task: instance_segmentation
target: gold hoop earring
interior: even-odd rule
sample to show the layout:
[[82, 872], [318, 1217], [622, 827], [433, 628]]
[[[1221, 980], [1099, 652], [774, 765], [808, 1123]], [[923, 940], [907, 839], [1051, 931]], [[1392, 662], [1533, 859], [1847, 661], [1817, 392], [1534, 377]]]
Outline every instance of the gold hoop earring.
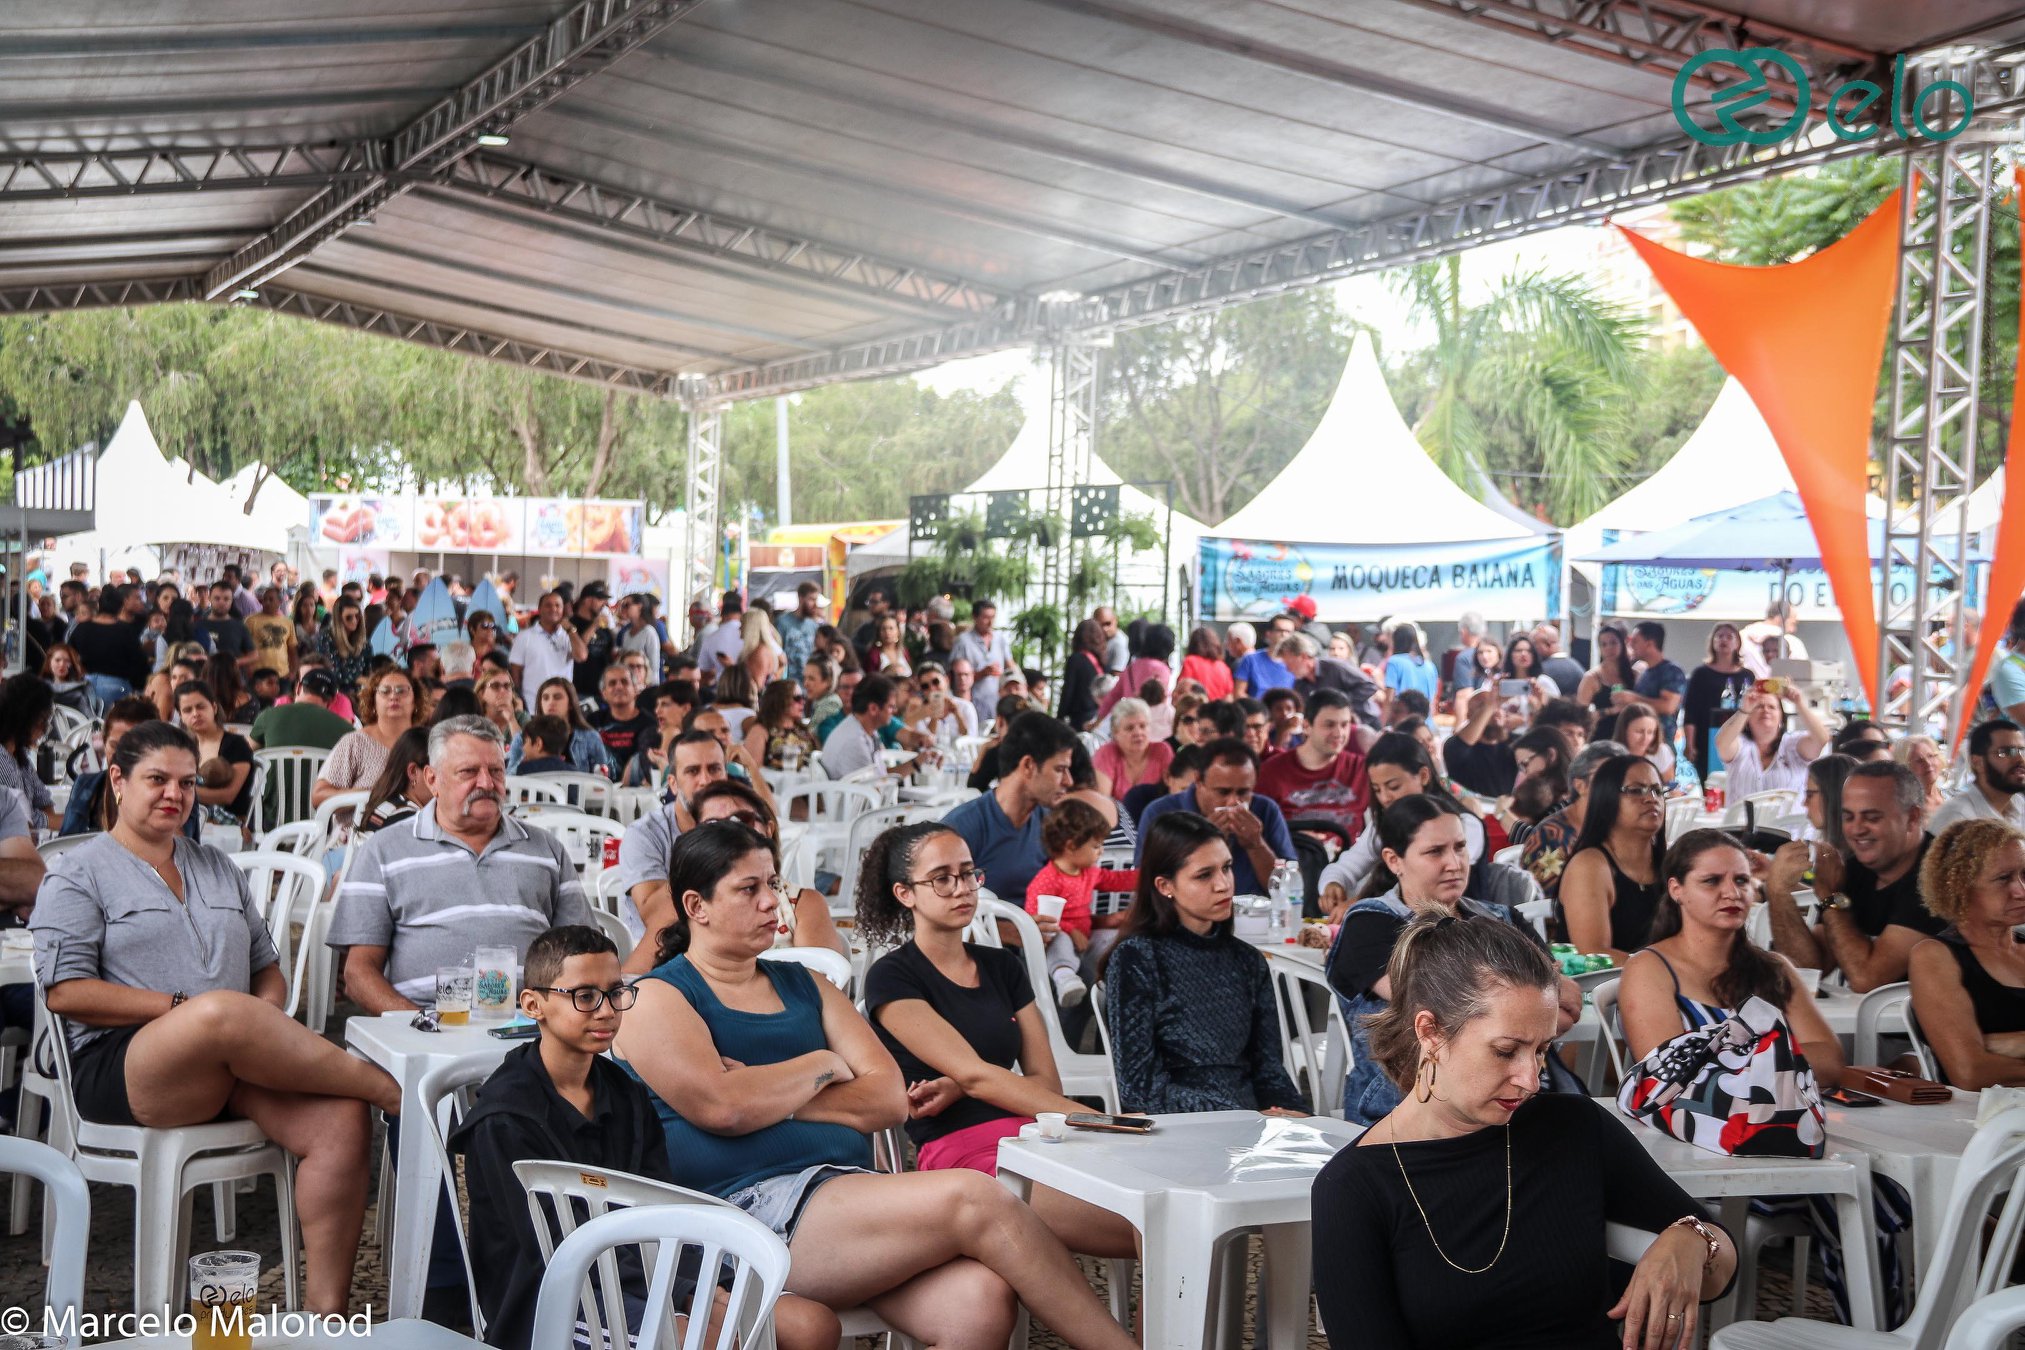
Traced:
[[1438, 1062], [1431, 1057], [1422, 1061], [1416, 1073], [1415, 1086], [1415, 1099], [1422, 1104], [1432, 1101], [1438, 1070]]

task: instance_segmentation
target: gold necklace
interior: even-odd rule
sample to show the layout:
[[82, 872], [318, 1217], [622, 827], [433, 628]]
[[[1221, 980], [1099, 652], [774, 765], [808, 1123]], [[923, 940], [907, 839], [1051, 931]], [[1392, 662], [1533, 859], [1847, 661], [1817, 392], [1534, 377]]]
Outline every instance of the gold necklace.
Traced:
[[1443, 1261], [1460, 1273], [1473, 1275], [1487, 1272], [1494, 1267], [1501, 1256], [1509, 1237], [1513, 1206], [1513, 1175], [1511, 1155], [1511, 1140], [1509, 1124], [1505, 1128], [1507, 1175], [1507, 1212], [1503, 1231], [1497, 1251], [1484, 1266], [1472, 1269], [1461, 1265], [1447, 1255], [1433, 1231], [1432, 1226], [1406, 1172], [1397, 1145], [1397, 1122], [1391, 1119], [1393, 1137], [1390, 1146], [1402, 1179], [1429, 1235], [1431, 1244]]

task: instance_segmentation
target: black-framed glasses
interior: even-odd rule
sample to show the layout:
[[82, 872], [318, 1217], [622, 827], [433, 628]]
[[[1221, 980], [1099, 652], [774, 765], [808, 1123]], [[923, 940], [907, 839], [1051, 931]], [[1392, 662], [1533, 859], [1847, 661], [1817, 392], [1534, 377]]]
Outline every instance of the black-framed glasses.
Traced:
[[559, 987], [525, 986], [532, 991], [569, 996], [576, 1011], [594, 1014], [608, 1000], [614, 1011], [623, 1012], [631, 1008], [637, 999], [637, 989], [633, 984], [623, 983], [607, 990], [593, 986]]
[[963, 890], [976, 890], [982, 886], [985, 878], [984, 871], [973, 866], [948, 873], [939, 873], [931, 877], [908, 880], [907, 885], [915, 887], [926, 885], [940, 898], [951, 898]]

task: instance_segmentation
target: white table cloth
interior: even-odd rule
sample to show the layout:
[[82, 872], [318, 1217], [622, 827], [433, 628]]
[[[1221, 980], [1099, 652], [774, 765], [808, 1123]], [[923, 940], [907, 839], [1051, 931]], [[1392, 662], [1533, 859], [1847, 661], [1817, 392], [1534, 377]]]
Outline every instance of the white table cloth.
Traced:
[[487, 1030], [500, 1022], [478, 1022], [429, 1033], [412, 1027], [413, 1012], [390, 1012], [377, 1017], [355, 1016], [346, 1023], [346, 1042], [353, 1051], [387, 1071], [401, 1085], [403, 1105], [399, 1126], [399, 1162], [396, 1170], [389, 1252], [383, 1254], [388, 1278], [388, 1314], [394, 1318], [414, 1318], [421, 1314], [442, 1174], [417, 1094], [421, 1080], [431, 1068], [471, 1054], [490, 1050], [502, 1059], [518, 1043], [490, 1036]]
[[1259, 1292], [1271, 1350], [1304, 1350], [1308, 1340], [1310, 1285], [1310, 1191], [1314, 1178], [1331, 1157], [1361, 1134], [1362, 1127], [1324, 1116], [1298, 1120], [1237, 1111], [1159, 1116], [1154, 1131], [1144, 1137], [1076, 1130], [1061, 1143], [1022, 1138], [1002, 1141], [998, 1156], [999, 1179], [1024, 1200], [1038, 1182], [1123, 1216], [1144, 1236], [1144, 1346], [1149, 1350], [1197, 1350], [1206, 1343], [1214, 1248], [1224, 1235], [1257, 1226], [1264, 1234], [1267, 1262], [1266, 1287]]

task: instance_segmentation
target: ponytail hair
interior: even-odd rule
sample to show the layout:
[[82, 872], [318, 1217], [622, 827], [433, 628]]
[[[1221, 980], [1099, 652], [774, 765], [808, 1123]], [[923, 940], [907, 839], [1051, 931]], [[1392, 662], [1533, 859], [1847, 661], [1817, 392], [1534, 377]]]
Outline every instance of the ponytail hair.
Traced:
[[857, 895], [857, 926], [870, 947], [897, 945], [912, 936], [914, 926], [913, 911], [896, 897], [893, 888], [909, 879], [922, 842], [939, 834], [957, 833], [939, 820], [891, 827], [876, 836], [866, 851], [861, 867]]
[[[1784, 1011], [1792, 995], [1792, 984], [1782, 959], [1759, 947], [1739, 931], [1733, 937], [1727, 962], [1711, 981], [1710, 988], [1721, 1007], [1735, 1009], [1753, 997], [1762, 997]], [[1686, 831], [1666, 850], [1660, 870], [1666, 882], [1685, 882], [1702, 855], [1719, 849], [1734, 850], [1749, 860], [1743, 843], [1723, 830], [1705, 828]], [[1649, 945], [1680, 933], [1684, 924], [1683, 910], [1668, 887], [1663, 887], [1646, 937]]]
[[1488, 918], [1422, 917], [1409, 923], [1397, 940], [1387, 969], [1393, 996], [1386, 1010], [1364, 1019], [1369, 1046], [1390, 1080], [1405, 1093], [1417, 1076], [1422, 1053], [1414, 1022], [1421, 1011], [1431, 1012], [1443, 1037], [1453, 1039], [1468, 1022], [1485, 1014], [1492, 994], [1499, 985], [1522, 989], [1558, 990], [1558, 974], [1544, 949], [1510, 923]]
[[674, 908], [674, 920], [659, 933], [655, 964], [664, 964], [687, 951], [691, 938], [690, 920], [682, 899], [693, 891], [707, 900], [739, 861], [755, 852], [765, 852], [779, 864], [772, 841], [742, 823], [728, 819], [706, 822], [680, 834], [671, 856], [669, 881]]

